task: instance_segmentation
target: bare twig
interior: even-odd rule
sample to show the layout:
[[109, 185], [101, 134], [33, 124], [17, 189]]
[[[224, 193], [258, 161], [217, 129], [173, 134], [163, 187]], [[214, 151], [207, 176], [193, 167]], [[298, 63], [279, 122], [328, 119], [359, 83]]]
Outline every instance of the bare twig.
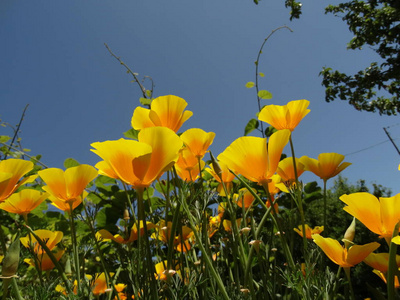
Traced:
[[[14, 142], [18, 135], [19, 130], [25, 115], [25, 113], [29, 105], [30, 104], [27, 104], [24, 109], [19, 122], [17, 125], [17, 128], [15, 129], [12, 127], [14, 130], [14, 134], [8, 150], [10, 151]], [[8, 154], [6, 152], [5, 155], [4, 160], [6, 159]]]

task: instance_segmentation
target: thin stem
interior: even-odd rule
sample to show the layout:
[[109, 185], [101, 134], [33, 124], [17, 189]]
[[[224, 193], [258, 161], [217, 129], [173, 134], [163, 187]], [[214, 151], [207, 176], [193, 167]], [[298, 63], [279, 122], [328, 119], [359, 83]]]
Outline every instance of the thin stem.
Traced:
[[328, 180], [324, 179], [324, 184], [323, 199], [324, 203], [323, 218], [323, 223], [324, 229], [326, 232], [327, 216], [327, 181]]
[[72, 202], [69, 203], [70, 209], [69, 213], [71, 230], [72, 243], [74, 260], [75, 274], [76, 272], [77, 287], [78, 295], [82, 294], [81, 293], [80, 271], [79, 260], [79, 255], [78, 251], [76, 235], [76, 231], [73, 217], [73, 213]]
[[[397, 244], [392, 242], [389, 243], [387, 239], [387, 241], [389, 246], [389, 267], [387, 275], [387, 286], [388, 300], [394, 300], [395, 298], [396, 293], [395, 288], [395, 274], [397, 270], [396, 257], [397, 248]], [[398, 222], [395, 226], [395, 227], [393, 231], [392, 238], [398, 235], [400, 222]]]

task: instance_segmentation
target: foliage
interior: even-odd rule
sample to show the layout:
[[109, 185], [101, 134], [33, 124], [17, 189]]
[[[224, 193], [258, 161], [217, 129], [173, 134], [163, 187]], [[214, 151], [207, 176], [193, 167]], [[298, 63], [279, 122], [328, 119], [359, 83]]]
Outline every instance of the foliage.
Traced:
[[353, 75], [348, 75], [339, 71], [334, 71], [330, 68], [323, 68], [321, 74], [323, 78], [322, 84], [326, 89], [326, 101], [330, 102], [337, 98], [347, 101], [358, 110], [374, 112], [378, 111], [380, 114], [395, 115], [400, 111], [400, 86], [400, 28], [399, 24], [400, 18], [400, 6], [398, 0], [371, 0], [367, 1], [355, 0], [336, 5], [330, 5], [326, 8], [326, 12], [341, 16], [342, 20], [346, 22], [354, 36], [348, 44], [348, 49], [361, 49], [366, 46], [370, 47], [379, 55], [383, 62], [373, 62], [366, 68]]

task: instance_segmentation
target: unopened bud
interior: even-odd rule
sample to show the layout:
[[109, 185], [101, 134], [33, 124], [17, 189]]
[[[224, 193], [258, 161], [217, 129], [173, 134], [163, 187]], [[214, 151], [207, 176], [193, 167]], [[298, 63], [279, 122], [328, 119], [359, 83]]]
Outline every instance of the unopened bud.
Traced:
[[222, 170], [219, 164], [211, 152], [210, 150], [210, 156], [212, 161], [212, 165], [215, 173], [219, 176], [222, 182]]
[[263, 242], [260, 240], [253, 240], [248, 243], [253, 246], [254, 246], [255, 249], [258, 254], [259, 250], [260, 244]]
[[123, 213], [123, 219], [127, 221], [130, 220], [130, 217], [128, 209], [125, 209]]
[[240, 232], [244, 234], [248, 234], [251, 230], [251, 228], [249, 227], [245, 227], [241, 229]]
[[347, 248], [348, 245], [346, 243], [351, 242], [354, 240], [356, 227], [356, 222], [354, 217], [353, 216], [353, 220], [349, 227], [347, 229], [344, 235], [343, 241], [345, 242]]
[[251, 290], [243, 288], [239, 290], [241, 291], [241, 292], [247, 295], [250, 291]]
[[20, 255], [20, 243], [19, 234], [17, 237], [10, 246], [7, 251], [3, 260], [2, 265], [2, 277], [5, 278], [15, 277], [17, 272], [19, 263]]

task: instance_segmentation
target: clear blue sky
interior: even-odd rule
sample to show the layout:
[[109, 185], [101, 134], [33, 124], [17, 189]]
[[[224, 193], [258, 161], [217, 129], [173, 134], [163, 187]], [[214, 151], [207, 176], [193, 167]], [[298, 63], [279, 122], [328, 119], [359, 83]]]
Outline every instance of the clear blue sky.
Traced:
[[[133, 110], [139, 103], [140, 91], [123, 68], [107, 51], [103, 44], [107, 43], [114, 52], [140, 76], [147, 75], [153, 77], [155, 84], [155, 96], [173, 94], [188, 100], [188, 109], [195, 113], [182, 129], [198, 127], [217, 134], [211, 149], [217, 155], [242, 134], [247, 121], [255, 116], [257, 109], [255, 90], [245, 88], [246, 82], [254, 80], [255, 69], [254, 62], [263, 39], [274, 29], [286, 24], [295, 31], [281, 30], [270, 39], [261, 58], [260, 69], [267, 76], [260, 81], [260, 87], [273, 93], [273, 100], [265, 100], [264, 104], [286, 104], [289, 100], [309, 99], [311, 112], [293, 133], [297, 156], [307, 155], [316, 158], [321, 152], [336, 152], [348, 155], [345, 160], [354, 164], [342, 173], [354, 183], [360, 178], [392, 188], [394, 193], [399, 193], [399, 156], [382, 129], [387, 126], [394, 139], [399, 137], [400, 129], [398, 117], [385, 117], [365, 112], [358, 112], [345, 102], [326, 103], [319, 73], [324, 65], [348, 72], [356, 72], [378, 57], [369, 48], [362, 51], [346, 51], [346, 44], [352, 37], [342, 19], [324, 13], [324, 7], [333, 1], [303, 1], [303, 14], [300, 20], [289, 21], [289, 10], [285, 9], [282, 1], [264, 0], [257, 6], [250, 0], [188, 1], [181, 0], [127, 1], [72, 0], [68, 1], [24, 1], [2, 0], [0, 4], [0, 82], [1, 120], [17, 125], [25, 104], [30, 104], [20, 131], [24, 147], [32, 149], [32, 154], [42, 154], [44, 163], [51, 167], [62, 167], [64, 159], [72, 157], [83, 163], [94, 164], [100, 159], [89, 150], [92, 142], [121, 138], [123, 132], [129, 129]], [[0, 134], [11, 134], [10, 130], [1, 127]], [[306, 175], [303, 180], [317, 179], [312, 175]]]

